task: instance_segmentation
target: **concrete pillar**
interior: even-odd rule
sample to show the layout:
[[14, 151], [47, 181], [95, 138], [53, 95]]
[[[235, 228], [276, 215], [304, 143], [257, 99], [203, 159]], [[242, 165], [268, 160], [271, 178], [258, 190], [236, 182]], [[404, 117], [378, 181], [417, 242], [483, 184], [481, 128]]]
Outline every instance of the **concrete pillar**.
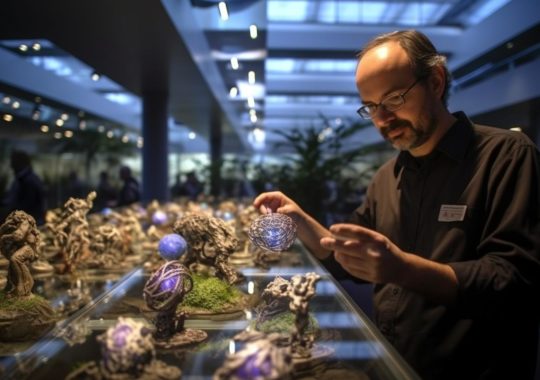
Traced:
[[210, 122], [210, 157], [211, 161], [210, 184], [210, 194], [216, 197], [220, 196], [222, 182], [221, 179], [222, 155], [222, 138], [221, 117], [221, 113], [217, 107], [214, 107]]
[[142, 152], [142, 200], [145, 204], [155, 199], [161, 202], [169, 200], [168, 173], [168, 93], [161, 91], [149, 91], [143, 93], [143, 119], [142, 134], [144, 141]]

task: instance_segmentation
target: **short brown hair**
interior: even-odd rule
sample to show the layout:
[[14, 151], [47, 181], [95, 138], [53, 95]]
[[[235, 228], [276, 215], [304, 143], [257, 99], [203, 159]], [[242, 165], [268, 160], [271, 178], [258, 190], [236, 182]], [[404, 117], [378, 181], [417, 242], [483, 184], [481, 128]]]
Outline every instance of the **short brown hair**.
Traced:
[[379, 35], [365, 45], [363, 49], [358, 55], [359, 60], [363, 57], [366, 52], [372, 49], [388, 42], [395, 41], [404, 49], [408, 56], [412, 68], [417, 78], [427, 77], [431, 74], [433, 67], [439, 66], [443, 67], [445, 74], [445, 88], [441, 99], [446, 105], [448, 98], [451, 79], [451, 75], [447, 67], [446, 57], [438, 52], [428, 37], [420, 31], [414, 30], [401, 30]]

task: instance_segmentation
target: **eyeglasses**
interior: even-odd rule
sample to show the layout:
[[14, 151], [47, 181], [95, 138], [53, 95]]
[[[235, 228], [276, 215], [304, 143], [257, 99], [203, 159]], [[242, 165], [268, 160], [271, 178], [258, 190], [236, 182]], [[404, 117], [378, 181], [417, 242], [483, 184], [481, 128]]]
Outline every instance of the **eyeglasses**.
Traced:
[[380, 103], [376, 104], [370, 104], [364, 105], [358, 108], [357, 112], [362, 118], [367, 119], [371, 119], [380, 107], [384, 108], [384, 110], [392, 112], [397, 110], [402, 107], [405, 103], [405, 95], [423, 78], [420, 77], [402, 93], [400, 94], [391, 95], [383, 99]]

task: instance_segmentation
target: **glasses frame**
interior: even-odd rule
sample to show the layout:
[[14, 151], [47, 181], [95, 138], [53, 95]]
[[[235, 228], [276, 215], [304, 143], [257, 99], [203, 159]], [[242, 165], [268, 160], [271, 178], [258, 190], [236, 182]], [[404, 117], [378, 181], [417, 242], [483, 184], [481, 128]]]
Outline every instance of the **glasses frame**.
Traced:
[[[399, 94], [395, 95], [391, 95], [386, 97], [380, 102], [375, 104], [363, 105], [357, 109], [357, 113], [364, 119], [372, 119], [381, 106], [388, 112], [393, 112], [399, 110], [406, 102], [405, 97], [412, 88], [425, 77], [418, 77], [406, 90]], [[388, 106], [384, 104], [388, 99], [396, 97], [401, 98], [401, 104], [394, 106]]]

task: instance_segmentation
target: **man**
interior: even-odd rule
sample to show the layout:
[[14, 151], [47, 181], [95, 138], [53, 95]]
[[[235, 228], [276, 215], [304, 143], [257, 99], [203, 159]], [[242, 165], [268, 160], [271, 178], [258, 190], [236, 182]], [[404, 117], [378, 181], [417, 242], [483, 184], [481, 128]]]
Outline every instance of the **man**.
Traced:
[[375, 322], [385, 336], [424, 379], [490, 379], [499, 378], [532, 379], [534, 374], [538, 333], [538, 315], [540, 271], [539, 154], [533, 143], [521, 133], [472, 124], [462, 112], [451, 114], [446, 107], [449, 78], [445, 60], [422, 33], [415, 31], [401, 31], [379, 36], [368, 44], [360, 54], [356, 75], [356, 82], [363, 105], [358, 111], [362, 117], [371, 118], [377, 129], [401, 153], [378, 170], [368, 189], [365, 202], [354, 212], [352, 224], [335, 224], [327, 230], [308, 215], [293, 201], [279, 192], [261, 194], [254, 201], [254, 206], [291, 215], [298, 224], [299, 237], [313, 254], [322, 259], [331, 256], [353, 277], [374, 283]]
[[37, 174], [33, 171], [30, 158], [26, 152], [15, 150], [10, 154], [10, 164], [14, 174], [14, 179], [7, 194], [2, 202], [6, 209], [7, 213], [17, 210], [24, 211], [34, 217], [35, 221], [39, 225], [43, 224], [45, 220], [46, 204], [46, 195], [43, 183]]
[[123, 183], [122, 187], [119, 192], [116, 206], [120, 207], [127, 206], [140, 200], [140, 196], [139, 185], [138, 181], [132, 176], [131, 169], [126, 166], [122, 166], [119, 171], [119, 175]]

